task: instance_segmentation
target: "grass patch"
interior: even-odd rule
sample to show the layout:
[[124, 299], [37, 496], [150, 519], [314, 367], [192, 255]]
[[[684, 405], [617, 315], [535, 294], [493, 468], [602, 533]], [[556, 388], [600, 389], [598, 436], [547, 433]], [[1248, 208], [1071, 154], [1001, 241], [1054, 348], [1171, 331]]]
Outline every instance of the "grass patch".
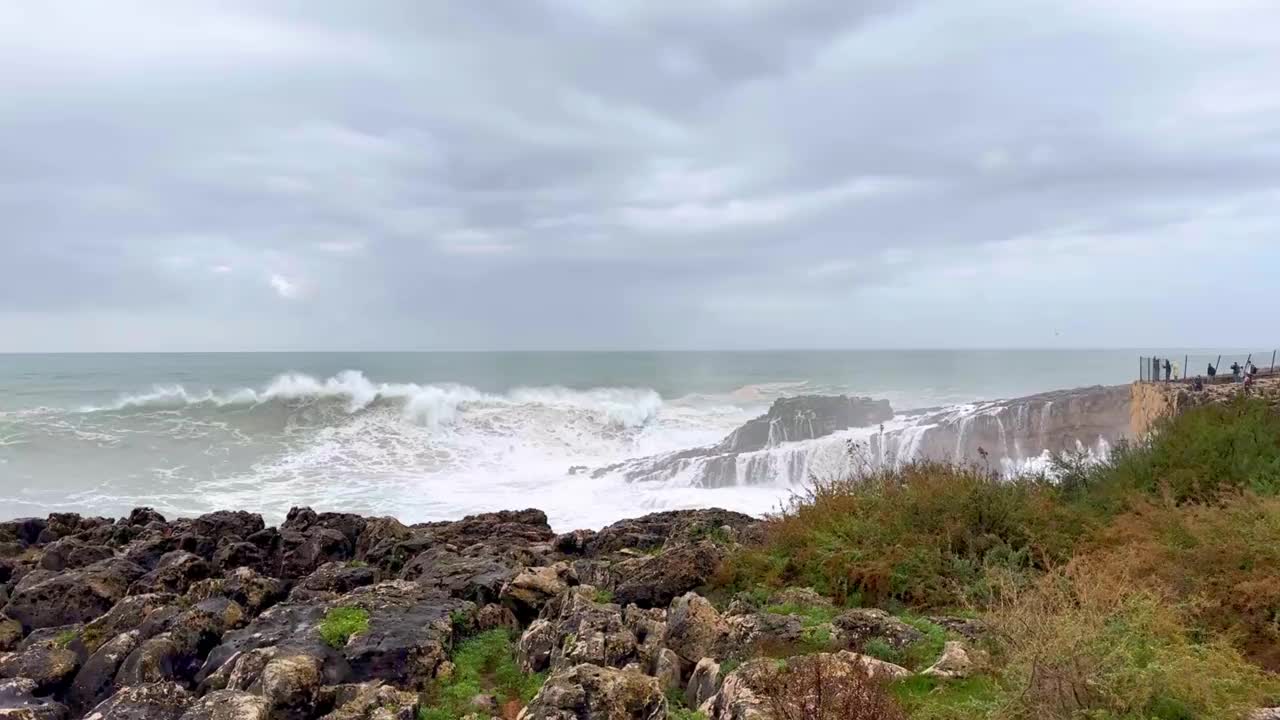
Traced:
[[325, 643], [336, 649], [343, 648], [352, 636], [367, 631], [369, 622], [369, 613], [362, 608], [354, 607], [339, 607], [328, 610], [319, 627], [319, 632]]
[[453, 654], [454, 674], [447, 679], [438, 681], [427, 693], [428, 701], [419, 711], [419, 720], [455, 720], [475, 711], [469, 704], [476, 695], [486, 694], [494, 696], [500, 709], [517, 704], [522, 708], [536, 695], [545, 679], [545, 674], [527, 675], [521, 672], [515, 658], [512, 633], [505, 629], [496, 629], [479, 634], [460, 643]]
[[707, 720], [706, 716], [702, 713], [694, 709], [689, 708], [686, 702], [684, 694], [677, 688], [667, 688], [666, 694], [668, 709], [667, 720]]
[[947, 639], [947, 634], [944, 628], [925, 618], [908, 614], [901, 617], [904, 622], [922, 633], [925, 637], [908, 645], [901, 653], [901, 660], [900, 664], [912, 670], [923, 670], [938, 660], [942, 653]]
[[69, 629], [59, 632], [53, 639], [54, 644], [61, 648], [65, 648], [75, 641], [79, 636], [79, 632], [73, 629]]
[[890, 684], [889, 689], [912, 720], [965, 720], [987, 717], [999, 706], [999, 687], [990, 677], [978, 676], [960, 680], [948, 680], [918, 675]]
[[609, 604], [613, 602], [614, 596], [611, 591], [604, 589], [597, 589], [593, 595], [593, 601], [600, 604]]

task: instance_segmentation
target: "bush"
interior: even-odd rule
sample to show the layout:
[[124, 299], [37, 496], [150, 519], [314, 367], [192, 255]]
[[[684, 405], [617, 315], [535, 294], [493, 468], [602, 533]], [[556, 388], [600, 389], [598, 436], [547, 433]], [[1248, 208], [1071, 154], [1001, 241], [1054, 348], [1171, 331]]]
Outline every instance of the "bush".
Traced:
[[1108, 563], [1091, 559], [1081, 559], [1048, 574], [1029, 591], [1013, 585], [989, 619], [1004, 660], [1000, 715], [1008, 718], [1067, 719], [1071, 718], [1126, 719], [1239, 718], [1264, 701], [1269, 681], [1261, 670], [1242, 659], [1234, 649], [1220, 640], [1195, 638], [1171, 598]]
[[870, 678], [860, 668], [852, 671], [842, 671], [818, 657], [791, 659], [762, 676], [758, 693], [775, 720], [905, 720], [906, 715], [880, 682]]
[[485, 694], [493, 695], [500, 708], [518, 711], [536, 695], [546, 677], [542, 674], [527, 675], [521, 672], [515, 659], [513, 637], [508, 629], [495, 629], [477, 635], [460, 643], [453, 654], [454, 672], [449, 678], [438, 681], [428, 692], [428, 701], [419, 712], [419, 720], [454, 720], [474, 711], [469, 704], [476, 695]]
[[1130, 576], [1166, 589], [1186, 604], [1197, 627], [1223, 635], [1252, 660], [1273, 671], [1280, 669], [1280, 498], [1245, 495], [1230, 497], [1215, 505], [1172, 506], [1151, 502], [1139, 504], [1130, 512], [1117, 518], [1100, 536], [1094, 554], [1099, 561], [1126, 569]]
[[1097, 500], [1113, 500], [1132, 490], [1163, 496], [1176, 503], [1212, 501], [1224, 492], [1250, 491], [1265, 495], [1280, 494], [1280, 416], [1261, 400], [1240, 398], [1229, 403], [1216, 403], [1193, 408], [1159, 423], [1143, 442], [1118, 447], [1108, 461], [1095, 467], [1082, 484]]
[[352, 636], [367, 631], [369, 622], [369, 614], [366, 610], [356, 607], [339, 607], [328, 610], [319, 627], [319, 632], [323, 640], [333, 648], [342, 648]]
[[918, 607], [960, 606], [983, 592], [981, 584], [986, 568], [996, 566], [1025, 571], [1068, 559], [1078, 538], [1090, 527], [1087, 517], [1059, 500], [1059, 489], [1037, 478], [1008, 481], [981, 469], [922, 463], [865, 477], [814, 483], [766, 526], [763, 543], [740, 551], [723, 567], [717, 582], [732, 588], [810, 586], [842, 603], [854, 599], [873, 604], [905, 604]]

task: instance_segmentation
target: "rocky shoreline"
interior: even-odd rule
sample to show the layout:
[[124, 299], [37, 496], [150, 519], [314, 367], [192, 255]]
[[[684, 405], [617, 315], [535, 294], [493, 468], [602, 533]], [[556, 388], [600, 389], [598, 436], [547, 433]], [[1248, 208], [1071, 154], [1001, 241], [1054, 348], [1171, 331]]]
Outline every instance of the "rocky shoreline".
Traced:
[[[119, 520], [65, 514], [0, 522], [0, 718], [126, 720], [404, 719], [428, 717], [432, 690], [460, 670], [453, 655], [468, 636], [509, 630], [519, 671], [543, 683], [527, 704], [477, 692], [469, 718], [663, 718], [676, 715], [677, 707], [698, 708], [712, 720], [758, 717], [753, 687], [772, 665], [753, 659], [763, 646], [798, 646], [819, 638], [824, 652], [804, 656], [830, 673], [910, 674], [905, 668], [856, 654], [868, 640], [903, 648], [920, 640], [920, 631], [878, 610], [838, 610], [810, 591], [792, 589], [772, 598], [721, 598], [718, 607], [695, 591], [707, 585], [727, 552], [762, 528], [757, 519], [716, 509], [656, 513], [596, 530], [555, 534], [539, 510], [489, 513], [451, 522], [405, 525], [392, 518], [293, 509], [278, 529], [247, 512], [224, 511], [172, 521], [145, 507]], [[929, 673], [964, 673], [969, 661], [959, 643], [949, 642]], [[975, 631], [971, 622], [938, 618], [958, 639]]]

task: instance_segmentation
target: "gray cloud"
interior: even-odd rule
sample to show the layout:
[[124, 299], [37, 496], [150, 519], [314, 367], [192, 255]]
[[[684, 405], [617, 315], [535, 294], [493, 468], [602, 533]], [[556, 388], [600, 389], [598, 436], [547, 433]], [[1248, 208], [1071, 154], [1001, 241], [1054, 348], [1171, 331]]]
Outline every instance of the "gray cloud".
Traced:
[[1280, 9], [1266, 1], [1092, 2], [714, 2], [353, 3], [313, 0], [281, 3], [120, 3], [94, 8], [53, 2], [0, 11], [0, 349], [607, 348], [1237, 344], [1272, 341], [1240, 308], [1270, 307], [1280, 268], [1280, 39]]

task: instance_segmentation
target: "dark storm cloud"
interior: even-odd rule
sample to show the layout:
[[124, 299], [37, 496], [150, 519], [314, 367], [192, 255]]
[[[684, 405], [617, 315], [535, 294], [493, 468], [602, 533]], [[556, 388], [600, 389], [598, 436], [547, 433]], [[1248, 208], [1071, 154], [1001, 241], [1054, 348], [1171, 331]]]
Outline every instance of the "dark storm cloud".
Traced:
[[1273, 303], [1280, 249], [1280, 92], [1272, 77], [1280, 60], [1279, 11], [1269, 2], [883, 2], [666, 2], [360, 3], [310, 2], [21, 4], [0, 9], [0, 350], [81, 349], [693, 347], [1202, 344], [1268, 341], [1232, 308]]

